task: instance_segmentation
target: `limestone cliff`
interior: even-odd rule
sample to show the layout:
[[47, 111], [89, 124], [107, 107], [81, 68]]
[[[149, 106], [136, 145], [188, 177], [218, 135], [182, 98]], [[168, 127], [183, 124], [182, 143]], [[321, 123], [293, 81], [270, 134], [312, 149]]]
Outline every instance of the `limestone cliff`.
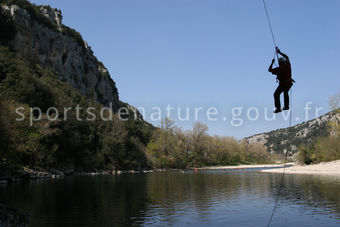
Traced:
[[14, 51], [18, 52], [34, 61], [36, 61], [45, 66], [52, 68], [56, 73], [59, 79], [68, 83], [86, 97], [108, 106], [112, 103], [113, 109], [117, 110], [119, 107], [119, 98], [117, 89], [114, 81], [112, 80], [108, 71], [105, 67], [94, 55], [89, 45], [84, 41], [79, 33], [72, 29], [62, 24], [62, 15], [60, 10], [54, 9], [48, 6], [37, 6], [23, 0], [0, 1], [2, 9], [8, 12], [13, 19], [16, 29], [14, 39], [9, 40], [8, 44]]
[[272, 131], [265, 133], [257, 134], [243, 139], [249, 143], [255, 143], [255, 142], [263, 144], [269, 152], [274, 153], [282, 153], [288, 151], [290, 155], [295, 154], [298, 150], [299, 146], [313, 142], [317, 137], [329, 135], [332, 131], [330, 132], [328, 127], [330, 122], [333, 122], [337, 124], [340, 122], [340, 114], [334, 111], [335, 112], [330, 112], [318, 118], [287, 128], [280, 129]]

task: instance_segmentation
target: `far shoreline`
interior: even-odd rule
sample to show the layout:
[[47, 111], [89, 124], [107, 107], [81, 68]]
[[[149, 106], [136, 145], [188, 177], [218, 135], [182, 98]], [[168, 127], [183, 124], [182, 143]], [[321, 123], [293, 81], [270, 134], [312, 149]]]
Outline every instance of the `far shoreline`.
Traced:
[[[243, 169], [248, 169], [267, 168], [279, 168], [279, 169], [283, 168], [285, 164], [283, 163], [279, 164], [249, 164], [237, 165], [231, 166], [233, 165], [223, 166], [212, 166], [200, 167], [195, 168], [193, 167], [188, 169], [195, 170], [224, 170]], [[286, 167], [296, 165], [293, 163], [288, 163], [287, 162]]]
[[286, 168], [284, 163], [278, 164], [253, 164], [247, 165], [225, 166], [210, 166], [193, 168], [189, 168], [189, 170], [197, 171], [212, 170], [239, 170], [256, 169], [260, 169], [259, 172], [264, 173], [275, 173], [282, 174], [284, 170], [286, 174], [293, 174], [316, 175], [323, 175], [336, 176], [340, 176], [340, 160], [335, 160], [337, 161], [324, 162], [316, 164], [304, 165], [299, 165], [293, 162], [286, 163]]
[[117, 171], [99, 170], [92, 172], [85, 172], [71, 171], [73, 172], [68, 174], [58, 170], [54, 169], [53, 173], [50, 171], [40, 171], [27, 168], [23, 167], [23, 171], [20, 172], [21, 176], [16, 176], [16, 174], [11, 176], [3, 177], [0, 176], [0, 185], [11, 183], [15, 183], [24, 181], [28, 180], [41, 179], [55, 179], [62, 178], [65, 176], [85, 176], [108, 175], [112, 175], [126, 173], [139, 173], [158, 172], [177, 171], [184, 172], [188, 170], [196, 172], [200, 171], [209, 170], [256, 170], [261, 173], [278, 173], [282, 175], [283, 171], [287, 174], [300, 174], [319, 175], [323, 175], [340, 176], [340, 160], [335, 160], [337, 161], [325, 162], [317, 164], [305, 165], [298, 165], [292, 162], [286, 163], [286, 168], [284, 169], [285, 165], [284, 163], [276, 164], [247, 164], [231, 166], [214, 166], [196, 167], [192, 167], [185, 169], [158, 169], [158, 168], [146, 170], [137, 170]]
[[[317, 163], [319, 164], [303, 165], [295, 165], [290, 167], [286, 167], [285, 172], [285, 174], [298, 174], [319, 175], [325, 175], [340, 176], [340, 160], [336, 160], [336, 161]], [[267, 173], [283, 173], [283, 169], [265, 169], [260, 171], [260, 172]]]

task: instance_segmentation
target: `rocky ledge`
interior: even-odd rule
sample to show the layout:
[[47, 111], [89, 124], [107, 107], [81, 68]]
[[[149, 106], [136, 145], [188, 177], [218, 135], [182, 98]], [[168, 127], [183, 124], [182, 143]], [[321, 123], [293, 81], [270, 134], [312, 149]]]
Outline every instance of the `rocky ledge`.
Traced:
[[30, 180], [39, 179], [55, 179], [62, 178], [66, 176], [87, 176], [108, 175], [112, 174], [133, 173], [142, 173], [153, 172], [166, 171], [162, 169], [149, 170], [145, 169], [139, 170], [127, 170], [123, 171], [119, 170], [99, 170], [94, 168], [91, 170], [84, 170], [76, 169], [72, 166], [70, 166], [61, 170], [56, 168], [50, 168], [45, 170], [41, 170], [33, 169], [26, 167], [11, 167], [6, 163], [0, 163], [0, 185], [12, 183], [16, 183]]

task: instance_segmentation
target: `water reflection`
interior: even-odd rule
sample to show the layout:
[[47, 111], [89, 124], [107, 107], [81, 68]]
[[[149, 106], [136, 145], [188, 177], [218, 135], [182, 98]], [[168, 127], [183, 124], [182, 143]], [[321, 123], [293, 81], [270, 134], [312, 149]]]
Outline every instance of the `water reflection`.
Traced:
[[298, 175], [294, 176], [288, 175], [290, 176], [286, 176], [285, 183], [285, 187], [288, 190], [284, 190], [281, 194], [282, 200], [287, 201], [291, 204], [298, 204], [301, 206], [312, 208], [314, 212], [319, 212], [323, 214], [335, 214], [340, 220], [340, 177], [328, 176], [306, 175]]
[[72, 226], [76, 225], [87, 226], [93, 226], [98, 224], [120, 226], [131, 226], [134, 222], [142, 220], [140, 212], [145, 210], [148, 198], [146, 194], [146, 176], [141, 176], [135, 177], [131, 175], [127, 175], [123, 177], [119, 176], [78, 177], [68, 178], [62, 180], [33, 182], [23, 185], [11, 185], [6, 188], [1, 188], [1, 200], [30, 214], [33, 226]]
[[[14, 184], [0, 188], [0, 200], [30, 214], [32, 226], [146, 226], [226, 226], [265, 226], [267, 222], [276, 198], [281, 178], [281, 174], [262, 173], [247, 171], [205, 171], [200, 173], [189, 172], [185, 173], [169, 172], [142, 174], [126, 174], [115, 176], [76, 177], [50, 181], [33, 181], [26, 184]], [[333, 226], [340, 223], [340, 179], [332, 177], [296, 175], [286, 175], [285, 182], [285, 187], [281, 194], [280, 206], [272, 221], [275, 226], [285, 226], [296, 223], [303, 225], [319, 224]]]

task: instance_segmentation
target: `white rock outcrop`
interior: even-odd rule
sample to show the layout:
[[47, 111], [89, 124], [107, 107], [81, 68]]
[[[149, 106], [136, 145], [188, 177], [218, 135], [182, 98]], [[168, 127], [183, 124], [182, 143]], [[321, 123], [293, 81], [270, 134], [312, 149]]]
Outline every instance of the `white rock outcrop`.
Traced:
[[81, 37], [78, 33], [62, 24], [62, 15], [60, 10], [54, 9], [48, 6], [40, 6], [41, 15], [44, 15], [51, 25], [44, 23], [25, 10], [16, 5], [4, 5], [2, 8], [9, 11], [15, 23], [17, 32], [15, 38], [9, 42], [11, 48], [35, 61], [53, 69], [56, 73], [59, 79], [68, 83], [86, 97], [110, 107], [110, 102], [115, 110], [119, 108], [119, 95], [114, 81], [112, 80], [108, 71], [102, 63], [98, 61], [90, 47]]

